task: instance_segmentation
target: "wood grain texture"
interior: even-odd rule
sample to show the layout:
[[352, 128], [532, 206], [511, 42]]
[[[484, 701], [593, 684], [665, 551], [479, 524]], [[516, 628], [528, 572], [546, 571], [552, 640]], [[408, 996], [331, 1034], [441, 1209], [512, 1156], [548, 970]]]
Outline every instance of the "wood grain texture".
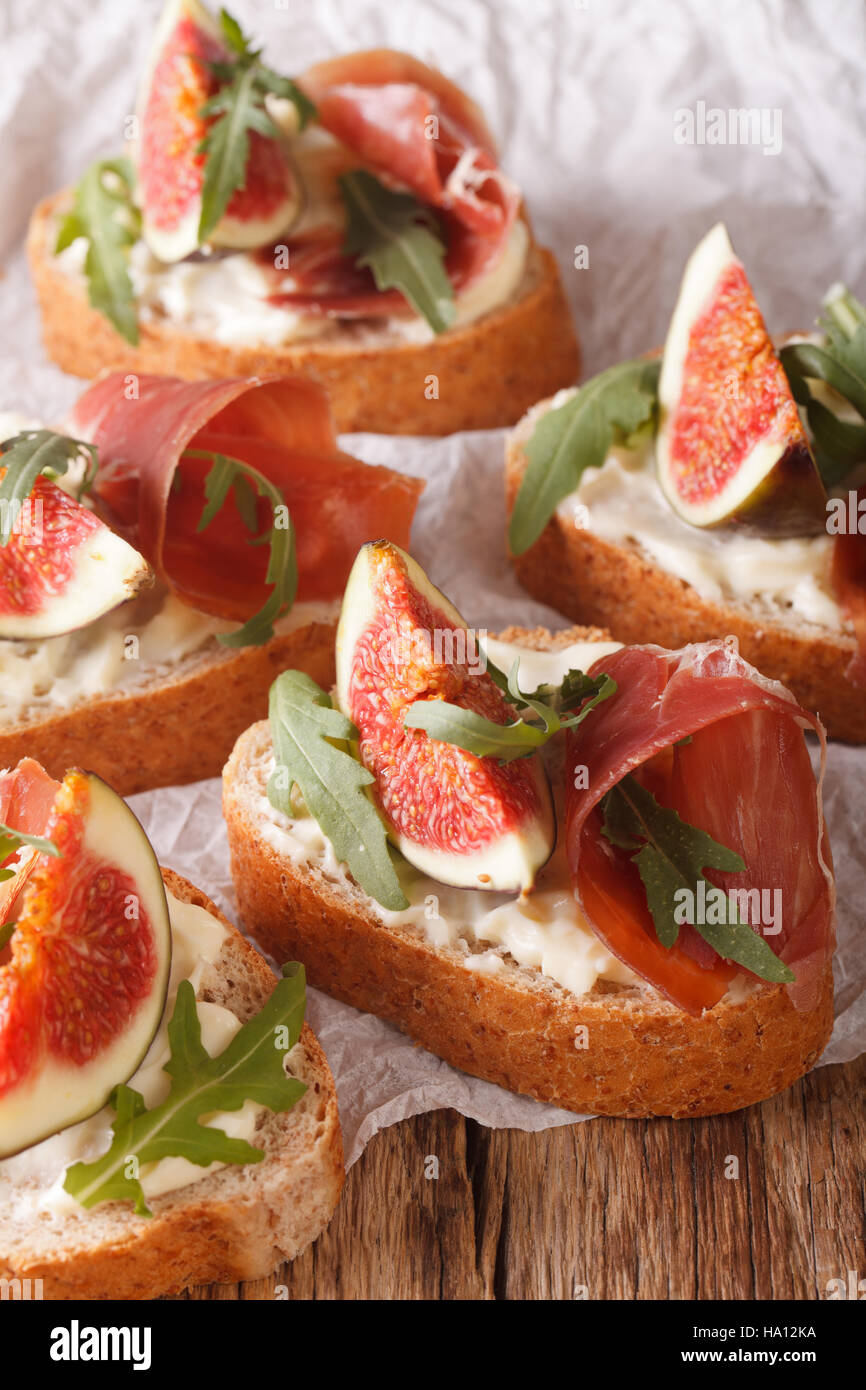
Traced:
[[[268, 1281], [190, 1290], [190, 1298], [247, 1299], [572, 1299], [583, 1285], [591, 1299], [825, 1299], [828, 1281], [854, 1269], [866, 1278], [866, 1056], [853, 1063], [816, 1070], [780, 1096], [735, 1114], [694, 1121], [600, 1119], [538, 1134], [488, 1130], [447, 1111], [417, 1117], [378, 1134], [349, 1175], [341, 1204], [329, 1228], [308, 1252]], [[438, 1159], [439, 1178], [425, 1177], [428, 1157]], [[738, 1159], [739, 1177], [725, 1177], [732, 1159]]]

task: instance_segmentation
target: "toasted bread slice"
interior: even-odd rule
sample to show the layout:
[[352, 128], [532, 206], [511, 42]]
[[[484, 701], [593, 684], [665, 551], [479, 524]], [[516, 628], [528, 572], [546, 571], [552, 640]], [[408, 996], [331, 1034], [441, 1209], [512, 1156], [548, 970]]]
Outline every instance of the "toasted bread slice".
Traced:
[[[722, 603], [704, 599], [688, 582], [660, 568], [635, 545], [620, 546], [594, 535], [591, 529], [574, 527], [556, 513], [535, 545], [512, 561], [519, 579], [528, 592], [574, 621], [605, 625], [623, 643], [652, 643], [675, 649], [687, 643], [732, 635], [738, 637], [740, 654], [763, 673], [786, 684], [805, 708], [819, 714], [830, 737], [857, 743], [866, 742], [866, 692], [853, 685], [845, 673], [857, 647], [854, 635], [811, 624], [779, 620], [762, 606], [736, 602]], [[525, 448], [541, 412], [552, 404], [547, 400], [531, 411], [510, 434], [506, 448], [506, 501], [510, 516], [527, 463]]]
[[[292, 1072], [308, 1089], [292, 1110], [283, 1114], [263, 1112], [253, 1141], [267, 1156], [258, 1164], [225, 1167], [189, 1185], [150, 1200], [151, 1218], [135, 1216], [130, 1203], [106, 1202], [78, 1215], [62, 1216], [41, 1210], [35, 1218], [23, 1198], [34, 1196], [32, 1187], [21, 1186], [11, 1199], [0, 1200], [0, 1278], [42, 1280], [45, 1299], [147, 1299], [178, 1292], [191, 1284], [259, 1279], [304, 1250], [326, 1227], [338, 1200], [344, 1178], [342, 1142], [334, 1083], [324, 1054], [310, 1027], [304, 1025], [298, 1046], [291, 1056]], [[171, 870], [163, 870], [166, 886], [175, 897], [202, 907], [223, 922], [230, 932], [215, 963], [206, 968], [196, 997], [228, 1007], [243, 1022], [260, 1010], [276, 983], [268, 964], [197, 888]]]
[[304, 373], [328, 388], [338, 430], [432, 436], [515, 423], [534, 400], [574, 381], [580, 371], [579, 349], [554, 256], [533, 243], [521, 289], [510, 301], [466, 326], [443, 333], [425, 343], [409, 344], [396, 333], [354, 327], [326, 341], [255, 347], [218, 343], [153, 318], [141, 323], [139, 346], [127, 344], [101, 313], [90, 306], [83, 282], [67, 274], [53, 255], [58, 212], [70, 201], [68, 191], [43, 200], [34, 211], [28, 237], [28, 255], [41, 311], [45, 349], [49, 357], [70, 374], [90, 378], [107, 369], [162, 373], [190, 379]]
[[[451, 1064], [481, 1078], [577, 1112], [624, 1116], [692, 1117], [736, 1110], [782, 1090], [813, 1065], [829, 1039], [833, 1018], [832, 971], [828, 964], [817, 1009], [798, 1014], [782, 986], [761, 985], [741, 1002], [726, 999], [698, 1019], [683, 1013], [648, 986], [627, 986], [601, 981], [581, 997], [506, 954], [503, 968], [494, 975], [467, 968], [472, 953], [487, 949], [467, 930], [463, 948], [433, 945], [417, 926], [383, 924], [371, 900], [348, 874], [289, 859], [267, 843], [260, 806], [273, 756], [269, 725], [262, 721], [240, 738], [224, 771], [224, 809], [240, 915], [249, 932], [280, 961], [296, 956], [304, 961], [311, 984], [344, 1001], [385, 1018]], [[606, 633], [576, 628], [557, 635], [511, 629], [502, 637], [541, 650], [578, 641], [604, 640]]]
[[327, 689], [334, 679], [334, 623], [316, 621], [273, 638], [266, 645], [235, 650], [224, 647], [214, 637], [179, 662], [169, 674], [160, 666], [134, 687], [96, 697], [82, 698], [65, 709], [33, 704], [26, 712], [26, 717], [12, 726], [0, 724], [0, 766], [15, 766], [24, 755], [36, 758], [54, 778], [62, 778], [68, 766], [82, 766], [106, 779], [122, 796], [166, 785], [177, 785], [218, 775], [238, 736], [251, 721], [267, 713], [269, 687], [279, 672], [290, 667], [303, 670]]

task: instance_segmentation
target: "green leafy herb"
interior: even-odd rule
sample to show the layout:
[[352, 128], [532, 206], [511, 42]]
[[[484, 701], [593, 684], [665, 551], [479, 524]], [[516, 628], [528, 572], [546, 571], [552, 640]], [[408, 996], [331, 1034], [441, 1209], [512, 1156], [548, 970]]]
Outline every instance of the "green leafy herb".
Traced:
[[300, 130], [315, 114], [315, 107], [294, 81], [275, 72], [260, 62], [261, 49], [254, 48], [236, 20], [224, 8], [219, 15], [222, 35], [233, 56], [230, 61], [211, 62], [208, 66], [221, 85], [201, 109], [201, 116], [213, 121], [199, 147], [205, 158], [198, 240], [200, 245], [207, 240], [221, 220], [234, 193], [244, 186], [250, 149], [250, 132], [256, 132], [268, 138], [279, 139], [281, 133], [268, 112], [265, 99], [269, 94], [292, 101], [297, 111]]
[[586, 468], [602, 466], [613, 442], [623, 442], [655, 418], [660, 361], [637, 359], [611, 367], [585, 384], [563, 406], [542, 414], [525, 449], [529, 462], [516, 498], [509, 529], [509, 545], [515, 556], [523, 553], [538, 539], [562, 499], [575, 490]]
[[31, 492], [38, 477], [43, 473], [56, 477], [66, 475], [71, 463], [79, 461], [84, 454], [88, 460], [82, 480], [76, 491], [78, 499], [91, 487], [97, 468], [97, 453], [94, 445], [44, 429], [25, 431], [0, 444], [0, 467], [6, 471], [0, 484], [0, 504], [0, 546], [5, 546], [10, 538], [18, 509]]
[[[488, 672], [517, 709], [528, 710], [534, 718], [521, 717], [505, 726], [455, 704], [437, 699], [415, 701], [408, 707], [403, 722], [409, 728], [421, 728], [433, 739], [452, 744], [478, 756], [496, 757], [503, 763], [530, 756], [561, 730], [577, 727], [597, 705], [614, 694], [617, 688], [616, 682], [603, 673], [593, 678], [579, 671], [569, 670], [560, 687], [540, 687], [532, 697], [520, 691], [518, 681], [519, 657], [506, 678], [492, 663], [488, 663]], [[564, 711], [582, 706], [575, 715], [564, 715]]]
[[168, 1157], [181, 1157], [203, 1168], [213, 1163], [242, 1164], [261, 1162], [265, 1154], [242, 1139], [228, 1137], [222, 1130], [200, 1123], [204, 1115], [238, 1110], [248, 1099], [279, 1113], [291, 1109], [307, 1089], [303, 1083], [284, 1074], [285, 1053], [298, 1042], [305, 1010], [305, 974], [302, 966], [293, 962], [283, 967], [283, 977], [260, 1012], [242, 1026], [222, 1053], [212, 1059], [202, 1044], [194, 988], [189, 980], [181, 981], [168, 1031], [171, 1057], [164, 1067], [172, 1082], [167, 1098], [149, 1111], [139, 1093], [124, 1084], [114, 1090], [111, 1102], [116, 1110], [111, 1147], [95, 1161], [75, 1163], [67, 1172], [63, 1187], [86, 1208], [107, 1200], [133, 1200], [137, 1215], [150, 1215], [139, 1177], [141, 1165]]
[[292, 816], [291, 792], [297, 784], [308, 809], [332, 843], [338, 859], [346, 863], [360, 886], [384, 907], [398, 912], [408, 906], [390, 856], [384, 823], [365, 789], [375, 778], [349, 750], [349, 741], [358, 739], [358, 731], [344, 714], [333, 707], [330, 697], [308, 676], [298, 670], [281, 673], [270, 689], [269, 711], [276, 766], [267, 788], [271, 803], [286, 814]]
[[[253, 545], [269, 544], [270, 550], [266, 581], [273, 589], [262, 608], [235, 632], [219, 635], [219, 642], [230, 647], [261, 645], [274, 636], [274, 623], [291, 609], [297, 589], [297, 559], [294, 526], [280, 490], [261, 472], [243, 461], [211, 451], [187, 449], [182, 457], [210, 459], [212, 464], [204, 483], [206, 503], [197, 528], [199, 534], [211, 523], [224, 504], [229, 493], [233, 492], [243, 523], [252, 535], [249, 543]], [[257, 534], [256, 495], [266, 498], [272, 506], [272, 522], [261, 534]]]
[[[819, 321], [825, 340], [823, 344], [803, 343], [788, 344], [781, 349], [780, 357], [796, 400], [805, 410], [814, 445], [815, 458], [827, 488], [836, 487], [855, 466], [866, 461], [866, 310], [845, 287], [839, 286], [825, 299], [825, 313]], [[842, 420], [826, 403], [815, 396], [811, 384], [820, 380], [847, 401], [861, 417], [864, 423]]]
[[357, 265], [371, 269], [378, 290], [398, 289], [437, 334], [454, 324], [456, 312], [453, 287], [445, 268], [445, 247], [438, 224], [431, 210], [411, 195], [387, 189], [371, 172], [360, 169], [340, 176], [338, 181], [348, 217], [344, 252], [355, 259]]
[[54, 842], [49, 839], [22, 832], [0, 822], [0, 882], [15, 876], [16, 869], [11, 867], [2, 867], [10, 856], [17, 853], [22, 847], [27, 846], [39, 852], [53, 856], [59, 856], [60, 852]]
[[[685, 889], [694, 896], [699, 880], [711, 888], [702, 871], [708, 867], [730, 872], [741, 872], [746, 866], [740, 855], [716, 842], [710, 835], [684, 822], [673, 809], [660, 806], [653, 794], [629, 774], [606, 795], [602, 803], [603, 834], [613, 844], [629, 853], [637, 866], [646, 891], [648, 905], [659, 941], [669, 949], [678, 939], [680, 925], [675, 916], [676, 893]], [[691, 922], [694, 927], [722, 958], [732, 960], [763, 979], [777, 983], [793, 981], [794, 974], [740, 915], [730, 901], [725, 924]]]
[[125, 158], [99, 160], [88, 169], [75, 190], [73, 207], [61, 224], [55, 249], [57, 255], [78, 238], [85, 238], [88, 244], [84, 270], [87, 279], [90, 304], [105, 315], [121, 335], [132, 345], [138, 344], [138, 322], [132, 286], [128, 270], [128, 247], [138, 239], [140, 231], [140, 214], [133, 203], [134, 171], [131, 162]]
[[[0, 823], [0, 883], [14, 878], [17, 872], [17, 866], [7, 866], [5, 862], [11, 855], [16, 854], [23, 846], [28, 846], [37, 852], [59, 857], [60, 851], [53, 841], [38, 836], [25, 833]], [[8, 921], [0, 926], [0, 951], [8, 944], [17, 925], [17, 921]]]

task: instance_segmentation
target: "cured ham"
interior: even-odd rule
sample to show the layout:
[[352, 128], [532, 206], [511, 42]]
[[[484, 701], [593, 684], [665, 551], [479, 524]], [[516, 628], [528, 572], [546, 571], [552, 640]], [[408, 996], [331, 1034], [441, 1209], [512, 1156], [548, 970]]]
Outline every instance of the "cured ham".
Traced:
[[[781, 910], [780, 930], [767, 938], [773, 950], [792, 970], [796, 980], [787, 987], [796, 1008], [813, 1008], [833, 946], [835, 891], [821, 800], [803, 733], [811, 727], [821, 740], [823, 776], [824, 730], [818, 718], [804, 711], [784, 687], [761, 676], [741, 658], [732, 643], [716, 641], [669, 652], [657, 647], [627, 647], [597, 662], [591, 672], [606, 671], [619, 688], [569, 740], [567, 763], [567, 850], [575, 893], [597, 935], [609, 949], [681, 1009], [696, 1016], [720, 1001], [740, 967], [721, 959], [691, 925], [683, 924], [676, 944], [668, 950], [658, 940], [637, 869], [630, 857], [603, 837], [601, 803], [608, 791], [631, 772], [652, 791], [657, 800], [743, 858], [746, 868], [737, 874], [706, 870], [709, 883], [725, 889], [778, 891]], [[586, 775], [575, 780], [577, 766], [586, 766]]]
[[516, 186], [497, 169], [495, 142], [477, 105], [438, 71], [407, 54], [381, 49], [358, 52], [313, 66], [298, 81], [316, 104], [318, 122], [358, 155], [364, 165], [385, 174], [411, 190], [421, 201], [456, 214], [464, 224], [483, 234], [498, 233], [513, 217], [520, 199]]
[[[866, 689], [866, 536], [853, 529], [837, 535], [834, 541], [831, 571], [831, 581], [844, 615], [852, 622], [858, 646], [845, 674], [856, 686]], [[866, 484], [857, 491], [854, 515], [858, 517], [866, 513]]]
[[[228, 454], [261, 471], [280, 491], [296, 527], [300, 599], [330, 599], [339, 597], [360, 544], [384, 534], [405, 547], [422, 483], [382, 467], [369, 466], [339, 451], [326, 392], [312, 381], [298, 377], [188, 382], [161, 376], [138, 375], [135, 397], [127, 397], [125, 375], [115, 372], [92, 385], [77, 402], [69, 422], [69, 431], [97, 446], [100, 462], [94, 492], [108, 519], [146, 556], [164, 583], [184, 602], [216, 616], [242, 622], [261, 607], [267, 595], [268, 546], [250, 544], [252, 537], [231, 495], [206, 530], [197, 531], [205, 505], [204, 484], [213, 459], [184, 456], [191, 450]], [[269, 503], [261, 497], [256, 504], [259, 532], [270, 523]]]
[[[23, 833], [33, 835], [42, 835], [60, 784], [51, 778], [37, 761], [26, 757], [13, 769], [0, 772], [0, 823]], [[38, 856], [34, 851], [22, 864], [13, 877], [0, 880], [0, 927], [10, 919], [13, 906], [38, 860]], [[14, 867], [11, 856], [0, 867]]]
[[[454, 84], [437, 71], [404, 53], [384, 49], [356, 53], [311, 67], [298, 81], [316, 104], [319, 124], [357, 157], [358, 165], [374, 172], [391, 185], [411, 191], [424, 204], [436, 210], [445, 233], [447, 273], [458, 293], [479, 279], [500, 258], [521, 202], [518, 188], [498, 167], [494, 140], [478, 107]], [[308, 312], [353, 317], [412, 312], [399, 291], [377, 291], [371, 273], [342, 254], [342, 235], [330, 227], [288, 243], [293, 287], [274, 294], [269, 301]]]

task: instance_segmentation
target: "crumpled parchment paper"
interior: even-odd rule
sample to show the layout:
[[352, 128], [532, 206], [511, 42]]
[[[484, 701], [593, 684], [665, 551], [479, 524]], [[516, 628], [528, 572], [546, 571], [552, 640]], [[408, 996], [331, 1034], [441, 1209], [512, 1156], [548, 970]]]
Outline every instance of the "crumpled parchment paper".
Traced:
[[[662, 341], [684, 261], [701, 234], [718, 218], [726, 220], [774, 333], [810, 327], [827, 286], [841, 278], [866, 296], [866, 84], [866, 10], [860, 1], [729, 0], [715, 5], [696, 0], [457, 0], [308, 0], [233, 0], [229, 7], [265, 46], [272, 66], [290, 73], [341, 51], [385, 45], [404, 48], [441, 67], [476, 96], [501, 142], [503, 162], [525, 191], [537, 235], [557, 253], [583, 343], [586, 375]], [[0, 407], [58, 420], [82, 388], [45, 362], [21, 245], [30, 211], [39, 197], [75, 180], [89, 159], [117, 151], [161, 5], [155, 0], [8, 0], [0, 11], [3, 80], [0, 90]], [[521, 594], [505, 561], [500, 431], [432, 441], [352, 437], [348, 449], [429, 479], [414, 532], [413, 550], [474, 625], [560, 623], [558, 616]], [[349, 1163], [378, 1129], [413, 1113], [448, 1105], [488, 1125], [536, 1129], [575, 1121], [574, 1116], [459, 1074], [377, 1020], [311, 991], [309, 1014], [337, 1078]], [[866, 1047], [866, 963], [863, 889], [866, 882], [866, 748], [830, 750], [825, 800], [838, 874], [837, 1024], [823, 1062], [849, 1060]], [[132, 799], [163, 861], [195, 880], [232, 915], [233, 901], [217, 781]], [[754, 142], [681, 143], [674, 136], [710, 128], [713, 111], [757, 110]]]

